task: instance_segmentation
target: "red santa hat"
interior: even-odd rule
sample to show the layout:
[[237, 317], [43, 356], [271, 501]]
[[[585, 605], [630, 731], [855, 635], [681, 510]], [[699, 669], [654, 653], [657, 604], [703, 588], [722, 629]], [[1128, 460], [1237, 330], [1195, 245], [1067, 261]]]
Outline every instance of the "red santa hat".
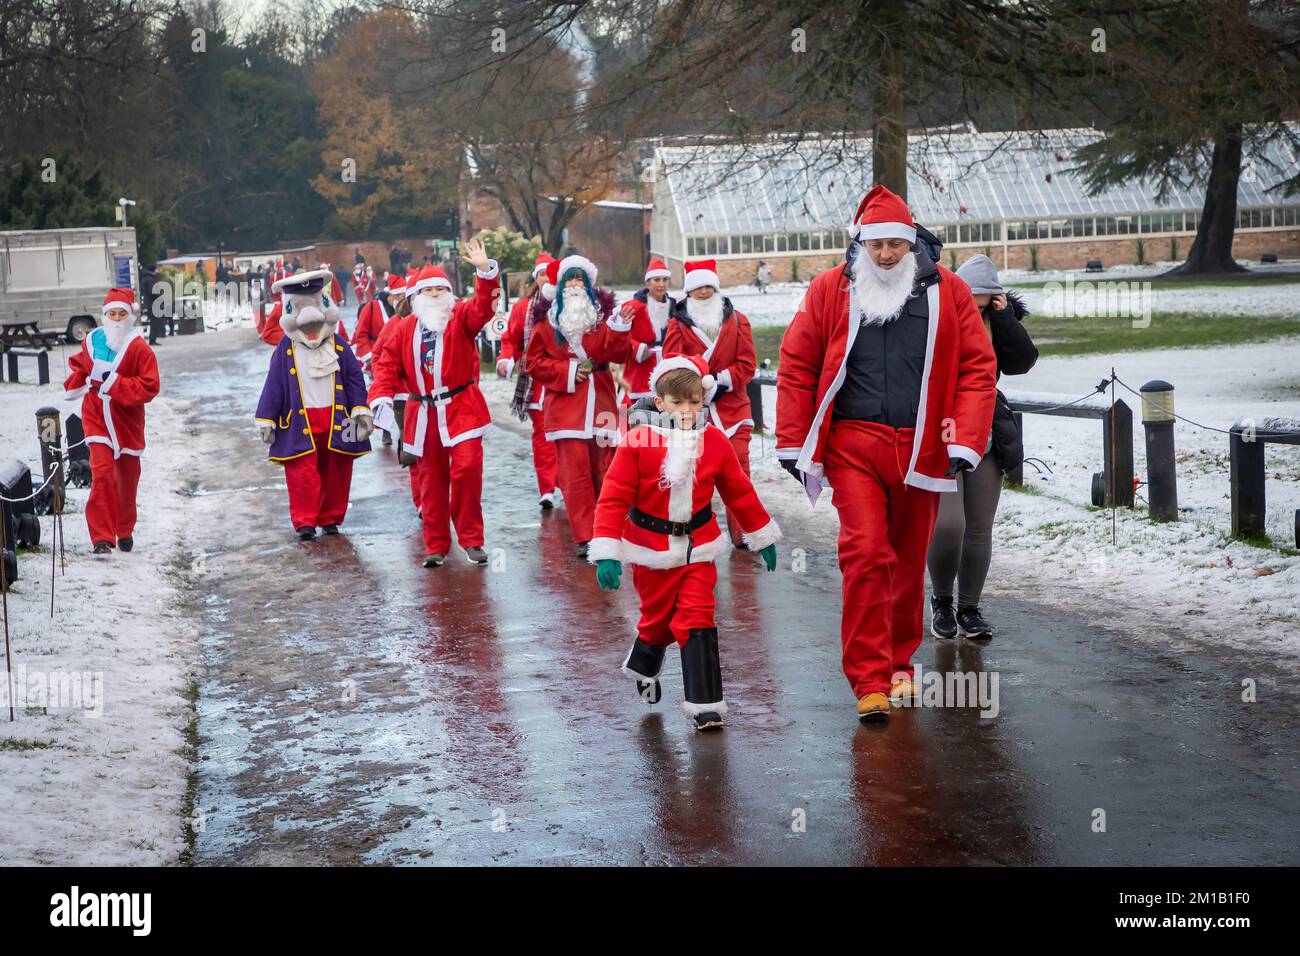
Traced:
[[405, 276], [398, 274], [390, 274], [387, 279], [386, 290], [387, 294], [404, 294], [406, 290]]
[[653, 278], [671, 278], [671, 272], [663, 261], [657, 257], [652, 257], [647, 267], [644, 278], [646, 282]]
[[685, 273], [684, 290], [687, 294], [696, 289], [711, 285], [715, 289], [721, 288], [716, 265], [716, 260], [712, 259], [688, 261], [685, 264]]
[[130, 288], [111, 288], [107, 293], [102, 304], [102, 313], [105, 317], [110, 309], [124, 309], [129, 315], [134, 316], [135, 292]]
[[550, 264], [556, 260], [546, 252], [543, 252], [536, 257], [534, 266], [531, 272], [531, 278], [536, 279], [539, 273], [546, 273]]
[[594, 289], [597, 281], [598, 269], [592, 261], [581, 255], [574, 254], [566, 256], [559, 261], [556, 284], [558, 284], [558, 278], [563, 276], [572, 269], [581, 269], [587, 276], [589, 282]]
[[900, 238], [914, 244], [916, 240], [916, 227], [911, 213], [905, 201], [882, 184], [876, 184], [866, 195], [860, 204], [853, 220], [852, 229], [854, 235], [858, 240]]
[[419, 271], [413, 268], [407, 270], [404, 280], [404, 291], [407, 297], [413, 296], [416, 292], [415, 285], [419, 275]]
[[679, 369], [688, 369], [700, 376], [706, 404], [711, 402], [716, 392], [716, 379], [709, 371], [706, 360], [701, 356], [690, 356], [680, 353], [663, 357], [652, 370], [649, 380], [649, 390], [654, 391], [658, 380], [666, 373]]
[[418, 274], [413, 289], [409, 294], [415, 294], [426, 288], [439, 287], [452, 291], [452, 285], [442, 267], [430, 264], [424, 266]]

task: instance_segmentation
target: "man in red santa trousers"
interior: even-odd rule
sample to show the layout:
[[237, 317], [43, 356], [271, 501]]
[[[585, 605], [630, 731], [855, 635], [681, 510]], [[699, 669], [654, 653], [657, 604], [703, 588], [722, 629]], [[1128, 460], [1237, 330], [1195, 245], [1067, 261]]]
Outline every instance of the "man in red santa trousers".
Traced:
[[[685, 262], [684, 299], [675, 303], [664, 337], [664, 354], [703, 355], [718, 384], [717, 393], [709, 408], [710, 418], [728, 437], [747, 476], [750, 472], [749, 451], [753, 422], [747, 387], [755, 372], [756, 356], [752, 332], [747, 319], [721, 292], [715, 259]], [[729, 536], [735, 547], [744, 547], [741, 529], [729, 509], [727, 515]]]
[[633, 322], [629, 335], [631, 352], [624, 369], [624, 376], [630, 386], [626, 397], [629, 404], [642, 399], [653, 398], [653, 392], [648, 383], [655, 366], [664, 353], [664, 339], [671, 312], [677, 301], [667, 293], [672, 273], [660, 258], [651, 258], [643, 278], [647, 285], [621, 306], [620, 312], [624, 319]]
[[512, 411], [521, 421], [530, 420], [532, 427], [532, 453], [541, 509], [550, 510], [554, 507], [554, 493], [556, 486], [556, 458], [554, 445], [546, 439], [543, 408], [545, 389], [530, 377], [525, 369], [527, 350], [532, 338], [534, 305], [542, 299], [547, 309], [554, 296], [554, 287], [546, 279], [546, 269], [554, 259], [544, 252], [536, 257], [527, 293], [516, 300], [511, 310], [496, 368], [499, 377], [508, 379], [517, 366], [519, 374], [511, 407]]
[[956, 490], [955, 473], [976, 468], [987, 446], [995, 400], [995, 356], [968, 285], [917, 246], [917, 229], [905, 201], [879, 184], [864, 197], [851, 226], [855, 238], [847, 262], [815, 277], [783, 339], [778, 376], [777, 458], [803, 484], [814, 504], [823, 487], [831, 487], [840, 519], [839, 560], [843, 577], [842, 646], [844, 671], [858, 699], [858, 715], [863, 721], [887, 719], [891, 704], [916, 698], [911, 659], [922, 639], [924, 574], [940, 493]]
[[393, 397], [408, 392], [403, 439], [403, 450], [419, 459], [420, 509], [426, 555], [423, 563], [427, 569], [441, 566], [450, 550], [452, 523], [470, 564], [486, 565], [481, 495], [483, 472], [482, 436], [491, 426], [490, 411], [478, 386], [479, 354], [475, 338], [495, 313], [499, 288], [497, 263], [488, 258], [480, 240], [469, 240], [464, 256], [477, 270], [474, 298], [458, 302], [443, 268], [429, 264], [420, 270], [411, 295], [411, 314], [398, 320], [383, 337], [372, 364], [374, 379], [368, 396], [378, 424], [391, 423]]
[[727, 706], [723, 697], [717, 631], [714, 619], [717, 557], [730, 549], [717, 524], [711, 505], [715, 487], [746, 529], [746, 543], [762, 556], [769, 572], [775, 570], [779, 529], [763, 507], [722, 431], [711, 425], [703, 409], [716, 384], [703, 358], [675, 355], [658, 362], [648, 381], [655, 398], [649, 422], [632, 427], [617, 451], [602, 486], [590, 554], [602, 590], [618, 589], [624, 560], [633, 565], [633, 579], [642, 607], [637, 637], [623, 667], [648, 704], [660, 700], [659, 677], [667, 647], [675, 641], [680, 646], [686, 711], [701, 731], [721, 727]]
[[596, 502], [602, 481], [620, 437], [620, 408], [609, 363], [626, 362], [629, 352], [627, 335], [632, 323], [614, 315], [615, 294], [596, 287], [597, 269], [593, 262], [577, 254], [549, 264], [546, 277], [556, 289], [555, 301], [547, 304], [543, 296], [533, 303], [534, 326], [525, 364], [526, 373], [547, 390], [543, 413], [547, 438], [555, 444], [558, 477], [579, 557], [586, 559], [593, 528]]
[[85, 507], [87, 527], [95, 554], [109, 554], [115, 546], [125, 553], [133, 550], [133, 531], [137, 516], [136, 498], [144, 446], [145, 405], [159, 393], [160, 383], [155, 354], [136, 330], [134, 320], [134, 291], [128, 288], [110, 288], [102, 304], [102, 325], [85, 338], [80, 349], [67, 361], [71, 371], [64, 384], [66, 400], [82, 399], [81, 413], [92, 473], [91, 491]]

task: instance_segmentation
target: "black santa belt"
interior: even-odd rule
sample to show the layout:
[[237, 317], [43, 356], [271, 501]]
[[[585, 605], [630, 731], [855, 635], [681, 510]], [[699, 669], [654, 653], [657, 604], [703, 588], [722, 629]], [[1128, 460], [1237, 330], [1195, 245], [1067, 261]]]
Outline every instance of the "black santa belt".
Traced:
[[429, 395], [417, 395], [413, 394], [409, 397], [413, 400], [433, 406], [438, 406], [448, 403], [452, 397], [470, 387], [473, 382], [466, 382], [456, 387]]
[[686, 536], [688, 540], [686, 560], [689, 564], [694, 545], [693, 532], [707, 524], [713, 517], [713, 511], [710, 503], [694, 514], [687, 522], [672, 521], [649, 514], [634, 507], [630, 508], [628, 515], [633, 524], [651, 532], [672, 536]]

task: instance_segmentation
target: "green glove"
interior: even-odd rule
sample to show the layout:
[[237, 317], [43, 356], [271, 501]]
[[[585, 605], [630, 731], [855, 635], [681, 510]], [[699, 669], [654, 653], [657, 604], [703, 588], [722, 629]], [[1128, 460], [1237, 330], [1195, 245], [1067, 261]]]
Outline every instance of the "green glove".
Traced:
[[597, 580], [601, 590], [615, 590], [619, 588], [622, 569], [621, 562], [613, 559], [602, 559], [597, 561]]
[[767, 571], [771, 572], [776, 570], [777, 562], [777, 556], [775, 543], [764, 548], [759, 552], [764, 562]]

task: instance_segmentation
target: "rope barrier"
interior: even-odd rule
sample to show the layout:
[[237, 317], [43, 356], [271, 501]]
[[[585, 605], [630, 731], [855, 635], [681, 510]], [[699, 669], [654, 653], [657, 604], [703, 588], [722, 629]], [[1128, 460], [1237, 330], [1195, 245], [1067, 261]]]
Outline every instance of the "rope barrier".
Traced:
[[[1176, 413], [1173, 413], [1174, 418], [1199, 428], [1227, 435], [1231, 431], [1211, 426], [1205, 425], [1185, 417]], [[1116, 376], [1115, 381], [1124, 388], [1139, 398], [1143, 398], [1141, 392], [1132, 388], [1132, 387]]]

